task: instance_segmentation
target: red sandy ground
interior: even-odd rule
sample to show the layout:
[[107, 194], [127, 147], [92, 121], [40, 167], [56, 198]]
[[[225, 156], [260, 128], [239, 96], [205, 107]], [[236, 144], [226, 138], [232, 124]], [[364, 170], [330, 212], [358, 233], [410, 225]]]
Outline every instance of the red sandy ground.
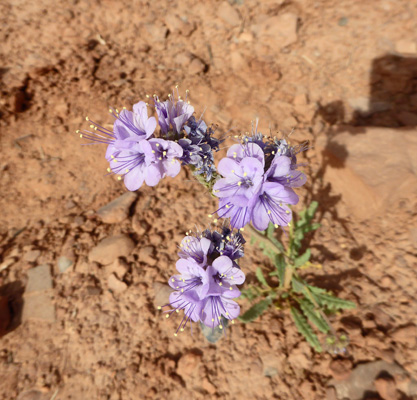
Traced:
[[[401, 116], [381, 112], [373, 115], [355, 113], [380, 82], [374, 79], [375, 61], [390, 54], [416, 56], [416, 1], [405, 0], [357, 1], [348, 0], [250, 1], [223, 2], [213, 1], [95, 1], [7, 0], [0, 3], [0, 132], [0, 212], [0, 281], [3, 286], [19, 282], [25, 287], [28, 269], [41, 264], [55, 265], [61, 255], [71, 255], [76, 265], [60, 275], [54, 267], [52, 292], [56, 315], [54, 323], [26, 318], [0, 339], [0, 398], [5, 399], [176, 399], [335, 399], [335, 392], [328, 388], [331, 377], [342, 378], [332, 355], [314, 353], [296, 331], [287, 311], [270, 311], [249, 326], [237, 323], [217, 345], [209, 345], [198, 332], [172, 336], [179, 321], [163, 319], [154, 305], [159, 286], [174, 272], [177, 245], [188, 228], [208, 224], [207, 214], [216, 209], [216, 204], [184, 170], [176, 179], [165, 179], [155, 188], [142, 187], [129, 217], [119, 224], [103, 224], [94, 211], [126, 191], [122, 183], [107, 175], [103, 146], [81, 147], [76, 130], [85, 125], [86, 114], [103, 123], [112, 123], [108, 107], [130, 107], [147, 94], [167, 95], [178, 82], [181, 91], [188, 89], [198, 115], [205, 110], [205, 120], [219, 125], [219, 131], [235, 134], [249, 130], [252, 119], [259, 117], [262, 132], [295, 130], [294, 141], [325, 139], [334, 124], [395, 127], [416, 126], [415, 74], [412, 83], [392, 80]], [[336, 327], [348, 331], [351, 341], [346, 374], [358, 364], [380, 359], [399, 364], [410, 377], [417, 376], [415, 274], [416, 231], [416, 198], [401, 197], [370, 220], [361, 220], [348, 213], [344, 201], [319, 174], [324, 162], [320, 151], [314, 147], [303, 156], [310, 182], [298, 191], [302, 200], [297, 210], [313, 197], [320, 202], [319, 217], [323, 226], [312, 239], [313, 261], [323, 264], [322, 270], [306, 271], [306, 277], [359, 304], [357, 309], [331, 317]], [[87, 254], [103, 237], [120, 233], [127, 233], [137, 246], [125, 259], [127, 267], [123, 280], [128, 287], [116, 294], [108, 290], [106, 269], [96, 263], [87, 263]], [[269, 266], [259, 249], [248, 244], [242, 265], [251, 283], [257, 266]], [[36, 262], [27, 261], [26, 252], [41, 250]], [[271, 367], [278, 371], [270, 377], [264, 372]], [[243, 311], [250, 305], [242, 301]]]

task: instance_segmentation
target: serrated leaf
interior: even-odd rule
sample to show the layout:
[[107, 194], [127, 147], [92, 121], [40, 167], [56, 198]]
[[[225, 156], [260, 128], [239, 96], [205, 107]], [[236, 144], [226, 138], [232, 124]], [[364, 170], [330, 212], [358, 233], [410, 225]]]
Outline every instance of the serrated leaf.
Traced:
[[299, 299], [300, 306], [303, 312], [310, 322], [314, 324], [322, 333], [328, 333], [330, 329], [330, 328], [327, 323], [322, 317], [315, 309], [314, 306], [309, 300], [305, 299], [301, 299], [300, 301]]
[[295, 263], [294, 263], [296, 268], [303, 266], [304, 264], [308, 262], [311, 256], [311, 250], [307, 248], [306, 252], [297, 258], [295, 259]]
[[307, 213], [308, 214], [310, 221], [313, 218], [317, 210], [318, 206], [318, 202], [317, 201], [313, 201], [310, 203], [310, 207], [309, 205]]
[[313, 331], [311, 327], [305, 317], [295, 308], [291, 306], [291, 314], [297, 328], [301, 334], [305, 337], [307, 341], [317, 352], [321, 352], [322, 350], [320, 343], [316, 335]]
[[333, 310], [352, 309], [356, 307], [355, 303], [347, 300], [341, 299], [326, 293], [315, 293], [314, 296], [317, 301], [319, 305], [326, 306], [329, 310]]
[[267, 283], [262, 271], [260, 267], [257, 267], [256, 272], [256, 276], [259, 282], [266, 287], [270, 287], [269, 286]]
[[275, 260], [275, 264], [279, 281], [280, 287], [283, 287], [284, 285], [285, 277], [286, 265], [285, 260], [283, 255], [276, 255]]
[[241, 316], [240, 315], [239, 320], [245, 323], [251, 322], [257, 318], [268, 308], [272, 301], [269, 297], [255, 304]]

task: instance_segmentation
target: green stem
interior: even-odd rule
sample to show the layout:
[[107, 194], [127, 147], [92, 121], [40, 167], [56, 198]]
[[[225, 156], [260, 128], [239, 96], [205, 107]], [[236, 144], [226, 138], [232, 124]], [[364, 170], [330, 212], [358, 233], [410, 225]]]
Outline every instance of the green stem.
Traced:
[[253, 225], [248, 224], [244, 229], [250, 232], [250, 234], [260, 241], [267, 244], [268, 248], [272, 250], [279, 254], [283, 254], [286, 258], [288, 256], [282, 252], [281, 249], [276, 246], [268, 237], [251, 226]]

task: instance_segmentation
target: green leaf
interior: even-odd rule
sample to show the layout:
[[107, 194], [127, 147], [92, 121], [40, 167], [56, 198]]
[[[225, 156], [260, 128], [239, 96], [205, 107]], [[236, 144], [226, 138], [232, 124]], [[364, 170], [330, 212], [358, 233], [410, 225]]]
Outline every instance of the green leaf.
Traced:
[[314, 296], [316, 300], [321, 306], [326, 306], [329, 310], [336, 311], [334, 310], [348, 309], [352, 309], [356, 307], [355, 303], [350, 301], [341, 299], [331, 295], [327, 293], [314, 293]]
[[284, 287], [285, 277], [286, 265], [284, 256], [281, 254], [277, 254], [275, 257], [275, 264], [279, 281], [280, 287]]
[[322, 317], [319, 312], [316, 311], [313, 304], [308, 300], [306, 299], [301, 299], [300, 301], [299, 299], [300, 306], [302, 310], [305, 315], [309, 320], [312, 323], [323, 333], [328, 333], [330, 329], [330, 328], [327, 323]]
[[307, 213], [310, 220], [313, 218], [317, 210], [318, 206], [318, 202], [317, 201], [313, 201], [309, 204], [311, 205], [308, 207]]
[[313, 331], [311, 327], [306, 319], [295, 307], [291, 307], [291, 313], [296, 326], [300, 333], [305, 337], [307, 341], [317, 352], [321, 352], [322, 350], [320, 343], [316, 335]]
[[309, 249], [307, 249], [305, 253], [297, 258], [295, 259], [295, 263], [294, 263], [296, 268], [303, 266], [303, 265], [309, 261], [311, 254], [311, 250]]
[[262, 271], [260, 267], [257, 267], [256, 272], [256, 276], [259, 282], [266, 287], [269, 287], [268, 283], [267, 283]]
[[267, 299], [262, 300], [255, 304], [241, 316], [240, 315], [239, 320], [245, 323], [251, 322], [257, 318], [268, 308], [272, 301], [270, 298], [265, 298]]
[[299, 293], [303, 293], [305, 288], [305, 285], [297, 279], [293, 277], [292, 280], [292, 287], [294, 291], [294, 292]]

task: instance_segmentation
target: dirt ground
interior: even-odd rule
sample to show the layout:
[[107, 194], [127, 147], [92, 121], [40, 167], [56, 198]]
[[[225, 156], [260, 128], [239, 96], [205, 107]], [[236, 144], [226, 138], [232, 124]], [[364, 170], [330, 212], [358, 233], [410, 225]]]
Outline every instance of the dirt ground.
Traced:
[[[352, 399], [417, 399], [417, 261], [417, 158], [417, 0], [303, 0], [167, 1], [7, 0], [0, 2], [0, 210], [0, 332], [0, 398], [25, 400], [104, 399]], [[346, 356], [314, 353], [297, 332], [287, 311], [270, 311], [250, 325], [236, 323], [216, 345], [209, 344], [197, 330], [173, 337], [179, 320], [163, 318], [156, 308], [166, 297], [165, 281], [174, 272], [177, 247], [186, 230], [209, 223], [207, 216], [217, 206], [184, 169], [178, 177], [164, 179], [156, 188], [142, 187], [135, 196], [125, 195], [119, 209], [96, 212], [127, 191], [121, 182], [107, 175], [103, 146], [82, 146], [76, 130], [85, 126], [86, 115], [101, 123], [112, 124], [108, 106], [129, 107], [153, 92], [165, 97], [177, 83], [183, 93], [188, 88], [197, 116], [204, 112], [205, 121], [218, 125], [218, 132], [233, 135], [250, 130], [251, 121], [259, 116], [261, 132], [293, 132], [293, 141], [311, 140], [312, 148], [302, 156], [309, 183], [298, 190], [301, 200], [298, 210], [314, 198], [319, 204], [318, 220], [323, 224], [311, 240], [313, 258], [323, 269], [305, 270], [306, 279], [358, 304], [357, 309], [330, 317], [336, 328], [346, 330], [351, 342]], [[251, 284], [257, 266], [271, 267], [257, 247], [247, 244], [242, 266]], [[94, 250], [103, 239], [111, 237], [112, 243]], [[242, 300], [243, 311], [250, 305]]]

